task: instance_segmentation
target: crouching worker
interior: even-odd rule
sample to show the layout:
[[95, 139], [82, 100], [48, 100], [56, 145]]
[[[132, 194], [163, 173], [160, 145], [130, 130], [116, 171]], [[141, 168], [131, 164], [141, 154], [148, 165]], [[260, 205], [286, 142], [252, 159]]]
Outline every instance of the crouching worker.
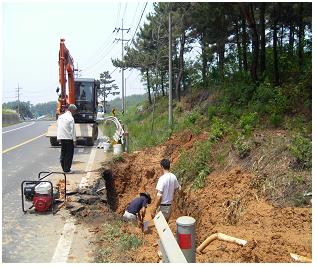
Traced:
[[151, 198], [148, 192], [141, 192], [139, 197], [138, 197], [131, 201], [131, 202], [128, 206], [123, 216], [123, 219], [129, 221], [133, 221], [138, 224], [138, 226], [142, 229], [143, 229], [143, 225], [144, 219], [146, 213], [146, 209], [148, 204], [151, 204]]

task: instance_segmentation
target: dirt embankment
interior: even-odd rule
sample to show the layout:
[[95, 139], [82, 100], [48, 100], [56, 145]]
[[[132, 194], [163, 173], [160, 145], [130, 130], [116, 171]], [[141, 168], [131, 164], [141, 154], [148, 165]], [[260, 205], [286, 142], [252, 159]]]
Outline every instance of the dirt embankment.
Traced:
[[[252, 187], [255, 175], [243, 168], [236, 162], [223, 169], [217, 169], [206, 178], [206, 187], [196, 190], [185, 188], [184, 193], [175, 197], [172, 217], [170, 221], [170, 226], [174, 234], [176, 229], [176, 220], [179, 216], [188, 215], [196, 219], [196, 246], [200, 245], [209, 235], [219, 232], [249, 241], [245, 247], [221, 241], [214, 241], [205, 249], [201, 255], [197, 255], [197, 262], [293, 262], [289, 253], [294, 253], [310, 257], [312, 256], [312, 211], [311, 207], [298, 208], [294, 207], [279, 208], [272, 205]], [[162, 174], [159, 164], [160, 159], [165, 157], [170, 159], [173, 165], [179, 156], [180, 149], [190, 150], [196, 140], [203, 140], [207, 139], [207, 134], [203, 133], [196, 137], [187, 132], [173, 137], [161, 146], [133, 153], [129, 155], [125, 154], [122, 162], [116, 162], [111, 168], [113, 179], [110, 186], [112, 199], [110, 205], [117, 214], [122, 214], [130, 201], [141, 191], [146, 190], [154, 197], [157, 180]], [[134, 262], [157, 262], [158, 238], [155, 228], [152, 223], [149, 233], [144, 235], [144, 243], [130, 259]], [[150, 219], [148, 209], [146, 219]]]

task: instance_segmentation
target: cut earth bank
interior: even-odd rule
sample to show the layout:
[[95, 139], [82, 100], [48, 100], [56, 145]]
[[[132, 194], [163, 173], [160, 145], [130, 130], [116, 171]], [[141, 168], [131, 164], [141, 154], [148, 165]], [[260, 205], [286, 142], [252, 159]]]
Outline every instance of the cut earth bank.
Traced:
[[[176, 195], [172, 206], [173, 212], [169, 224], [172, 231], [176, 235], [176, 219], [181, 216], [187, 215], [196, 219], [196, 247], [200, 245], [209, 235], [220, 232], [249, 242], [244, 246], [216, 240], [203, 250], [202, 254], [196, 254], [196, 262], [202, 263], [223, 262], [258, 262], [273, 263], [294, 262], [289, 253], [293, 253], [312, 258], [312, 213], [311, 204], [298, 207], [286, 205], [278, 206], [269, 200], [254, 186], [257, 181], [252, 171], [260, 166], [260, 157], [255, 153], [243, 161], [230, 152], [225, 165], [220, 168], [216, 167], [206, 179], [204, 188], [198, 190], [183, 186], [183, 192]], [[94, 245], [96, 254], [104, 253], [102, 260], [95, 256], [95, 262], [159, 262], [157, 242], [159, 238], [152, 220], [148, 233], [143, 234], [131, 226], [124, 223], [120, 225], [121, 232], [112, 230], [113, 239], [106, 239], [103, 223], [112, 223], [118, 220], [131, 200], [144, 190], [155, 196], [155, 188], [158, 178], [163, 174], [158, 162], [163, 158], [170, 158], [172, 165], [176, 162], [182, 150], [190, 150], [195, 142], [206, 140], [208, 135], [203, 133], [195, 137], [187, 132], [178, 135], [173, 136], [163, 145], [128, 154], [124, 153], [120, 158], [104, 163], [101, 173], [107, 184], [107, 205], [98, 204], [77, 214], [84, 224], [89, 226], [95, 235]], [[117, 255], [110, 250], [117, 235], [128, 234], [133, 234], [142, 239], [142, 243], [137, 247]], [[268, 159], [272, 164], [288, 170], [291, 161], [280, 154], [275, 156], [278, 160], [273, 158]], [[284, 133], [276, 131], [264, 134], [269, 137], [270, 142]], [[263, 137], [259, 143], [258, 150], [265, 145], [266, 141]], [[269, 172], [278, 172], [268, 165], [266, 176], [270, 176]], [[146, 220], [150, 219], [151, 204], [147, 211]]]

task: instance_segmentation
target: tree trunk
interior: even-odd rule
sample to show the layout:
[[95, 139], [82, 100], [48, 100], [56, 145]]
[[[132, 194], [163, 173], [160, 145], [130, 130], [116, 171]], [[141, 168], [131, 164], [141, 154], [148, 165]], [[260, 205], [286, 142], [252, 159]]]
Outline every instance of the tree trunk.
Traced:
[[207, 63], [206, 46], [205, 37], [205, 33], [203, 33], [202, 40], [202, 73], [203, 85], [206, 86], [207, 84], [206, 74], [207, 70]]
[[147, 89], [149, 104], [152, 105], [151, 95], [150, 88], [149, 73], [149, 69], [146, 69], [147, 84]]
[[251, 3], [247, 4], [247, 5], [242, 3], [240, 6], [252, 32], [252, 51], [253, 56], [251, 69], [250, 71], [253, 82], [257, 82], [257, 70], [259, 51], [259, 44], [258, 35], [257, 31], [256, 26], [253, 9], [253, 4]]
[[248, 38], [246, 30], [246, 22], [244, 18], [242, 20], [242, 39], [243, 55], [243, 66], [245, 71], [248, 71], [248, 67], [247, 52], [248, 42]]
[[220, 25], [220, 32], [219, 30], [220, 35], [217, 42], [217, 50], [219, 62], [219, 69], [221, 78], [225, 77], [224, 76], [224, 69], [225, 51], [225, 38], [224, 19], [224, 13], [221, 8], [219, 19], [219, 23], [220, 21], [219, 27]]
[[260, 14], [260, 26], [261, 34], [260, 32], [261, 40], [261, 47], [260, 66], [260, 71], [262, 75], [266, 69], [266, 61], [265, 48], [266, 44], [265, 33], [265, 12], [266, 4], [264, 1], [261, 5]]
[[283, 49], [283, 41], [284, 31], [284, 27], [282, 24], [281, 31], [279, 41], [279, 47], [282, 52]]
[[176, 89], [176, 95], [177, 101], [180, 101], [180, 85], [182, 80], [184, 69], [184, 54], [185, 38], [185, 31], [183, 31], [180, 41], [180, 45], [179, 60], [179, 72], [177, 77], [175, 89]]
[[298, 58], [300, 70], [302, 68], [303, 64], [303, 59], [304, 35], [303, 17], [303, 3], [300, 3], [299, 16], [299, 21], [298, 26], [299, 24], [298, 39]]
[[162, 95], [165, 96], [164, 85], [164, 72], [161, 72], [161, 85]]
[[240, 73], [242, 70], [242, 63], [241, 48], [240, 37], [239, 28], [238, 19], [235, 24], [236, 39], [237, 47], [238, 58], [239, 68]]
[[279, 78], [278, 59], [278, 54], [277, 49], [278, 45], [277, 28], [277, 22], [278, 18], [277, 17], [276, 6], [274, 6], [273, 15], [274, 19], [273, 17], [273, 55], [274, 73], [273, 75], [274, 79], [274, 85], [277, 86], [279, 85]]
[[290, 21], [289, 36], [289, 42], [288, 51], [290, 56], [294, 55], [293, 54], [294, 44], [294, 25], [292, 20]]

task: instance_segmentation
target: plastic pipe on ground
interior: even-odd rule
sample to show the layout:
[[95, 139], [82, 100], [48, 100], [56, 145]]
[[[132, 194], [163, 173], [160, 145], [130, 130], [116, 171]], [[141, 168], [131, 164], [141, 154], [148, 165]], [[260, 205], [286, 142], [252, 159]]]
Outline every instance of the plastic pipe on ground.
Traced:
[[213, 234], [206, 239], [196, 250], [197, 254], [201, 254], [204, 249], [213, 241], [216, 240], [220, 240], [229, 242], [244, 246], [247, 242], [247, 241], [241, 239], [226, 235], [222, 233], [215, 233], [217, 234]]

